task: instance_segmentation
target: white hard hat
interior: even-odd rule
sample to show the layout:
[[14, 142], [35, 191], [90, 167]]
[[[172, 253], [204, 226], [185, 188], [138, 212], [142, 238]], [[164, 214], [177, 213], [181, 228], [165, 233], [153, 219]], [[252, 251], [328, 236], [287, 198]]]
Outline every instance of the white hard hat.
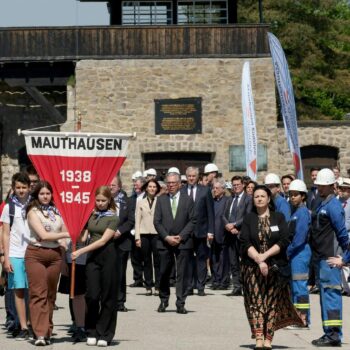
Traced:
[[291, 182], [289, 187], [289, 191], [297, 191], [306, 193], [308, 192], [307, 189], [306, 185], [303, 180], [296, 179]]
[[169, 167], [168, 173], [176, 173], [180, 175], [180, 172], [178, 168], [176, 167], [171, 167], [170, 169]]
[[339, 177], [337, 181], [339, 186], [344, 187], [350, 188], [350, 178], [341, 178], [341, 180], [343, 181], [339, 182]]
[[187, 179], [186, 175], [181, 175], [181, 181], [186, 181], [187, 183]]
[[232, 189], [232, 183], [230, 181], [226, 181], [225, 183], [225, 187], [228, 189]]
[[279, 176], [273, 173], [270, 173], [266, 175], [264, 183], [265, 185], [276, 184], [280, 185], [281, 183]]
[[132, 180], [136, 180], [138, 178], [142, 177], [142, 172], [140, 171], [136, 171], [132, 176]]
[[147, 174], [147, 170], [145, 170], [144, 172], [143, 170], [143, 175], [141, 175], [145, 178], [146, 178], [148, 173]]
[[204, 173], [207, 174], [212, 172], [216, 172], [220, 170], [218, 168], [214, 163], [210, 163], [206, 165], [204, 169]]
[[328, 168], [322, 168], [317, 174], [317, 175], [316, 179], [314, 183], [316, 185], [331, 185], [335, 183], [336, 181], [335, 176], [332, 170]]
[[151, 168], [147, 170], [147, 175], [149, 175], [156, 176], [157, 174], [156, 170], [153, 168]]

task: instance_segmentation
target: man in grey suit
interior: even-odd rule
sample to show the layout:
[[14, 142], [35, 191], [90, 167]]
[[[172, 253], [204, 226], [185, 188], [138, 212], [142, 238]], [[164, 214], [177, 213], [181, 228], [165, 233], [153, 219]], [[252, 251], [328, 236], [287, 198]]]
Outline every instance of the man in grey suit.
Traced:
[[199, 175], [199, 169], [195, 167], [189, 167], [186, 169], [187, 185], [181, 188], [181, 193], [186, 194], [192, 198], [194, 202], [194, 213], [196, 220], [196, 225], [194, 231], [194, 250], [195, 256], [191, 254], [191, 262], [189, 266], [189, 294], [193, 294], [193, 288], [198, 288], [198, 296], [205, 296], [204, 290], [207, 277], [207, 260], [209, 257], [209, 248], [207, 242], [211, 242], [214, 236], [214, 202], [210, 187], [197, 184]]
[[188, 280], [187, 274], [190, 255], [193, 248], [193, 241], [192, 237], [195, 225], [194, 206], [193, 200], [186, 193], [180, 193], [181, 182], [179, 173], [168, 173], [166, 178], [168, 193], [161, 196], [157, 199], [154, 218], [154, 225], [159, 235], [158, 246], [160, 257], [160, 279], [159, 294], [161, 302], [158, 308], [158, 312], [164, 312], [168, 306], [170, 291], [169, 281], [172, 267], [173, 256], [176, 256], [176, 268], [177, 272], [176, 289], [176, 301], [177, 313], [186, 314], [187, 310], [185, 308], [186, 292]]
[[227, 295], [237, 296], [242, 294], [240, 279], [239, 248], [239, 235], [244, 216], [252, 211], [252, 198], [244, 192], [243, 181], [242, 176], [235, 176], [231, 178], [233, 196], [227, 201], [223, 217], [223, 221], [226, 231], [226, 242], [229, 252], [229, 257], [233, 288], [232, 292]]

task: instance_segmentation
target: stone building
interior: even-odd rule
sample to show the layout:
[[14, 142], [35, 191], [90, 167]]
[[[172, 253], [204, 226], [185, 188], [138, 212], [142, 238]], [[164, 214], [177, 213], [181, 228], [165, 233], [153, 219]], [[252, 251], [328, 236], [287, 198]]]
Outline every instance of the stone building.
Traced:
[[[0, 40], [4, 49], [0, 55], [0, 76], [7, 84], [23, 89], [40, 108], [28, 110], [24, 108], [11, 109], [0, 101], [1, 135], [1, 180], [4, 193], [9, 186], [9, 179], [13, 172], [26, 162], [23, 137], [17, 137], [14, 130], [63, 123], [59, 130], [73, 131], [77, 118], [81, 117], [82, 131], [99, 132], [136, 133], [136, 138], [129, 143], [128, 159], [120, 171], [125, 184], [130, 190], [131, 174], [137, 170], [156, 168], [160, 176], [171, 166], [178, 166], [183, 173], [188, 165], [204, 166], [208, 162], [216, 163], [225, 179], [230, 179], [232, 174], [245, 174], [241, 101], [241, 79], [243, 63], [248, 60], [251, 66], [251, 74], [257, 122], [259, 181], [268, 171], [283, 174], [293, 172], [291, 157], [286, 144], [283, 127], [277, 120], [274, 74], [267, 39], [268, 25], [237, 25], [236, 1], [216, 0], [187, 1], [169, 0], [148, 2], [148, 11], [145, 16], [145, 1], [109, 1], [112, 26], [100, 27], [34, 28], [0, 30]], [[350, 153], [346, 136], [350, 124], [346, 122], [303, 122], [298, 126], [305, 176], [311, 166], [327, 166], [340, 165], [344, 176], [350, 165]], [[177, 118], [176, 113], [166, 127], [160, 112], [180, 104], [182, 109], [190, 108], [195, 114], [176, 127]], [[66, 106], [60, 109], [42, 95], [40, 89], [47, 86], [54, 86], [66, 91]], [[66, 85], [70, 75], [75, 75], [75, 83]], [[207, 6], [198, 11], [203, 2]]]

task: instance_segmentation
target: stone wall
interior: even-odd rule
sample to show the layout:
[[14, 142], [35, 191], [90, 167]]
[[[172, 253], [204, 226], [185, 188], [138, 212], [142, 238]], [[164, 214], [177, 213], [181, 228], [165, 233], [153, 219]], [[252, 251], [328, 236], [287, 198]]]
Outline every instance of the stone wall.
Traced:
[[[243, 144], [241, 100], [241, 81], [242, 67], [245, 59], [211, 59], [176, 59], [158, 60], [154, 59], [124, 60], [91, 60], [79, 61], [76, 67], [76, 78], [75, 107], [82, 117], [83, 131], [101, 131], [126, 133], [137, 132], [137, 138], [130, 143], [127, 160], [122, 169], [122, 177], [130, 182], [131, 174], [138, 169], [144, 170], [142, 155], [149, 152], [172, 152], [176, 151], [209, 152], [214, 154], [214, 161], [227, 179], [233, 175], [229, 170], [229, 146]], [[251, 73], [257, 120], [257, 129], [260, 143], [268, 145], [268, 170], [279, 171], [278, 137], [273, 69], [270, 58], [251, 59]], [[186, 135], [155, 135], [155, 122], [154, 99], [173, 99], [182, 97], [202, 97], [202, 134]], [[70, 100], [67, 106], [71, 106]]]
[[[302, 121], [298, 123], [298, 130], [300, 147], [315, 145], [328, 146], [334, 147], [339, 149], [339, 156], [338, 163], [340, 167], [342, 176], [347, 176], [346, 170], [350, 168], [350, 141], [349, 139], [350, 121]], [[280, 173], [294, 173], [291, 155], [287, 145], [283, 124], [279, 122], [278, 133], [279, 155]]]

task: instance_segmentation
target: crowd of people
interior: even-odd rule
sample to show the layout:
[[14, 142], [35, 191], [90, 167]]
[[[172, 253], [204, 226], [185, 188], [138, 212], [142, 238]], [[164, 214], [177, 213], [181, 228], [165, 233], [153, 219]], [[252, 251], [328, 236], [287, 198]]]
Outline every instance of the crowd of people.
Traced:
[[211, 162], [205, 166], [203, 175], [197, 167], [187, 167], [185, 176], [175, 167], [170, 168], [164, 178], [158, 178], [155, 168], [133, 174], [133, 190], [130, 196], [124, 191], [120, 177], [116, 175], [110, 183], [96, 189], [94, 196], [94, 209], [77, 243], [77, 250], [72, 250], [72, 242], [59, 212], [55, 206], [51, 185], [37, 175], [33, 167], [13, 175], [11, 192], [1, 207], [0, 257], [5, 281], [6, 329], [18, 340], [32, 340], [37, 347], [51, 344], [53, 325], [52, 319], [57, 292], [69, 294], [72, 261], [76, 262], [74, 290], [75, 297], [69, 301], [72, 324], [70, 331], [75, 342], [85, 341], [87, 345], [108, 346], [114, 338], [118, 312], [127, 312], [126, 299], [126, 272], [129, 257], [133, 270], [133, 282], [129, 287], [145, 288], [145, 296], [159, 296], [158, 312], [165, 313], [169, 305], [171, 287], [175, 287], [177, 314], [187, 314], [186, 298], [195, 293], [202, 297], [206, 297], [206, 289], [227, 290], [229, 296], [242, 297], [256, 350], [271, 349], [275, 330], [283, 328], [304, 330], [310, 327], [310, 293], [320, 293], [323, 335], [311, 343], [317, 347], [342, 346], [342, 295], [350, 295], [349, 269], [346, 265], [350, 263], [349, 237], [350, 225], [350, 178], [340, 178], [339, 169], [311, 169], [311, 188], [291, 174], [282, 176], [272, 173], [266, 175], [261, 185], [246, 176], [233, 176], [229, 182], [221, 177], [217, 166]]

